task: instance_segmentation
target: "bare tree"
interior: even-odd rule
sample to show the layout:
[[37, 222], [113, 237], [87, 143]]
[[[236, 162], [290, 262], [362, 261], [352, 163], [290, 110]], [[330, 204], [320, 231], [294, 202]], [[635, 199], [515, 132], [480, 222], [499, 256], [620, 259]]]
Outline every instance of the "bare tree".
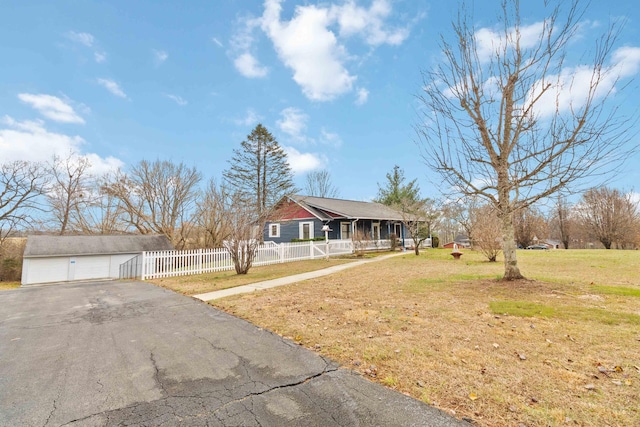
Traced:
[[203, 194], [199, 199], [196, 204], [195, 222], [199, 230], [203, 235], [202, 244], [207, 248], [218, 248], [223, 247], [223, 242], [229, 238], [231, 231], [230, 216], [225, 204], [228, 198], [227, 192], [224, 186], [219, 186], [214, 179], [211, 179]]
[[46, 187], [46, 196], [54, 221], [57, 225], [59, 235], [63, 235], [69, 231], [79, 231], [71, 225], [73, 218], [78, 219], [89, 208], [91, 196], [90, 179], [89, 170], [91, 166], [89, 158], [70, 152], [65, 158], [55, 155], [52, 160], [47, 166], [47, 172], [49, 176], [49, 182]]
[[84, 197], [86, 198], [86, 208], [82, 211], [73, 211], [71, 221], [75, 228], [86, 234], [107, 234], [122, 233], [130, 231], [130, 226], [124, 219], [125, 212], [122, 207], [121, 200], [110, 191], [110, 184], [115, 182], [115, 177], [119, 173], [111, 173], [92, 178], [91, 189]]
[[606, 249], [610, 249], [614, 244], [621, 249], [635, 244], [640, 216], [638, 210], [638, 203], [631, 199], [631, 193], [625, 194], [616, 189], [603, 187], [591, 189], [584, 193], [577, 211], [584, 225], [597, 240], [601, 242]]
[[261, 243], [261, 237], [266, 218], [270, 215], [266, 211], [259, 215], [255, 204], [247, 200], [242, 193], [235, 193], [224, 197], [224, 210], [225, 222], [228, 226], [228, 237], [224, 242], [224, 246], [230, 254], [237, 274], [247, 274], [253, 263], [258, 247]]
[[306, 195], [311, 196], [327, 198], [334, 198], [338, 197], [339, 193], [338, 189], [332, 184], [330, 173], [326, 170], [322, 170], [318, 171], [312, 171], [307, 174], [305, 188]]
[[521, 209], [514, 212], [513, 216], [514, 228], [514, 234], [517, 245], [524, 248], [532, 244], [535, 238], [545, 236], [547, 235], [546, 228], [546, 222], [543, 215], [538, 210], [530, 206]]
[[107, 194], [115, 198], [121, 206], [122, 218], [125, 223], [142, 234], [157, 233], [166, 235], [176, 247], [181, 248], [186, 245], [185, 227], [192, 212], [197, 195], [197, 186], [201, 179], [201, 174], [194, 168], [189, 168], [182, 163], [176, 164], [169, 161], [163, 161], [157, 160], [153, 163], [143, 160], [131, 168], [129, 173], [119, 173], [107, 184], [103, 187]]
[[567, 202], [566, 197], [559, 195], [553, 209], [552, 217], [550, 222], [552, 228], [563, 244], [565, 249], [569, 249], [571, 239], [574, 229], [574, 218], [573, 218], [571, 205]]
[[524, 26], [521, 22], [519, 0], [503, 0], [499, 29], [488, 42], [478, 34], [464, 5], [453, 28], [454, 41], [450, 44], [443, 35], [441, 45], [446, 61], [424, 74], [423, 93], [419, 96], [425, 111], [417, 130], [422, 143], [424, 160], [454, 192], [480, 197], [492, 204], [501, 220], [504, 257], [504, 280], [522, 279], [517, 260], [512, 214], [567, 187], [582, 183], [584, 177], [607, 173], [619, 166], [629, 153], [623, 148], [628, 139], [629, 121], [614, 108], [609, 110], [606, 102], [628, 69], [608, 65], [619, 29], [614, 25], [599, 39], [589, 66], [580, 66], [580, 73], [567, 73], [565, 58], [580, 27], [584, 9], [578, 0], [571, 0], [565, 13], [551, 2], [543, 2], [550, 9], [546, 19], [537, 26]]
[[435, 206], [434, 201], [428, 198], [423, 198], [414, 199], [410, 197], [406, 197], [396, 204], [391, 206], [401, 213], [402, 221], [403, 224], [413, 242], [414, 250], [415, 255], [419, 255], [419, 248], [425, 240], [430, 237], [432, 229], [440, 217], [440, 212]]
[[40, 164], [23, 161], [13, 161], [0, 165], [0, 244], [16, 227], [28, 225], [31, 220], [31, 212], [36, 209], [41, 209], [37, 199], [42, 193], [43, 178], [44, 172]]
[[478, 250], [491, 262], [495, 262], [502, 249], [501, 228], [501, 222], [498, 217], [496, 209], [490, 204], [484, 204], [476, 208], [476, 221], [474, 225], [474, 238], [472, 242], [474, 249]]

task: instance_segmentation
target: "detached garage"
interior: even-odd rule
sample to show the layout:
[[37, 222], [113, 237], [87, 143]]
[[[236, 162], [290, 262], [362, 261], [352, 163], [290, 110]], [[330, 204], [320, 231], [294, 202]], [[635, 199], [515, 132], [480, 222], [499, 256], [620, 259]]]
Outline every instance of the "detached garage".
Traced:
[[98, 236], [28, 236], [23, 259], [22, 278], [22, 285], [38, 284], [43, 283], [118, 278], [120, 265], [130, 260], [145, 251], [170, 250], [174, 249], [168, 239], [162, 235], [100, 235]]

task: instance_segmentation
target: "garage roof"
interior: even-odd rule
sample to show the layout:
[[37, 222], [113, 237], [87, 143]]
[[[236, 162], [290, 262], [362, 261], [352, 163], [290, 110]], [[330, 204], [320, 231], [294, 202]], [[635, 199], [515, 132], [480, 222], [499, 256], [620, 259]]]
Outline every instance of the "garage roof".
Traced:
[[24, 258], [35, 257], [68, 256], [87, 255], [103, 255], [133, 253], [140, 253], [144, 251], [169, 250], [175, 249], [165, 235], [106, 235], [84, 236], [58, 236], [32, 235], [28, 237], [24, 254]]

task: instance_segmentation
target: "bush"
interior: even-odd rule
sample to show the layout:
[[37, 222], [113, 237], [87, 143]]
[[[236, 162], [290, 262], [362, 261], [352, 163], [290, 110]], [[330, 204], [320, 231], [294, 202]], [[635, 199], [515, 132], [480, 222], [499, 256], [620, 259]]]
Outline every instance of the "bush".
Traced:
[[432, 236], [432, 247], [434, 248], [438, 248], [439, 246], [439, 237], [437, 236]]
[[393, 233], [389, 235], [390, 245], [390, 247], [391, 251], [395, 251], [397, 249], [398, 245], [398, 238], [396, 234], [394, 233]]
[[27, 239], [21, 238], [7, 238], [0, 248], [0, 281], [21, 281], [22, 263], [22, 258]]
[[322, 237], [316, 237], [314, 238], [307, 239], [303, 239], [295, 238], [291, 239], [291, 242], [301, 242], [316, 241], [320, 241], [324, 242], [326, 238]]

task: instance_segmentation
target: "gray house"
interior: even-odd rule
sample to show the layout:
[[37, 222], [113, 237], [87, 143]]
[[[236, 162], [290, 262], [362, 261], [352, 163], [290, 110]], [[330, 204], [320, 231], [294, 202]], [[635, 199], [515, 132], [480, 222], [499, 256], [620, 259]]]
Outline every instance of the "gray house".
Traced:
[[28, 237], [23, 259], [22, 278], [22, 285], [26, 285], [42, 283], [118, 278], [120, 265], [130, 260], [145, 251], [168, 250], [174, 249], [169, 240], [163, 235], [107, 235], [85, 236], [55, 236], [33, 235]]
[[363, 234], [374, 240], [386, 240], [393, 234], [400, 239], [404, 239], [405, 231], [402, 221], [402, 214], [397, 211], [379, 203], [296, 195], [285, 198], [280, 202], [275, 215], [266, 223], [263, 235], [264, 241], [272, 241], [276, 243], [290, 242], [294, 239], [310, 239], [324, 237], [323, 227], [328, 226], [331, 230], [328, 234], [328, 239], [351, 239], [356, 231]]

